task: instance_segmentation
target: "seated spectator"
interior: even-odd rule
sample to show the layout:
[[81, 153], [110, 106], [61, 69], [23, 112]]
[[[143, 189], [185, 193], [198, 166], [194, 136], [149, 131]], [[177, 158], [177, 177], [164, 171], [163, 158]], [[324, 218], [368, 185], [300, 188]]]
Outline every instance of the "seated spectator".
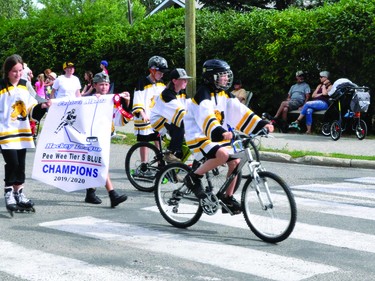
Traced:
[[234, 89], [232, 92], [232, 94], [238, 98], [242, 104], [246, 104], [246, 102], [248, 94], [246, 90], [242, 88], [242, 81], [240, 80], [236, 80], [233, 85]]
[[304, 81], [305, 75], [303, 71], [297, 71], [296, 74], [297, 83], [291, 86], [290, 90], [289, 90], [287, 99], [282, 102], [281, 103], [277, 111], [276, 115], [272, 118], [271, 123], [277, 123], [281, 117], [282, 124], [280, 126], [283, 132], [286, 132], [287, 124], [287, 112], [298, 109], [301, 107], [309, 100], [311, 91], [310, 86]]
[[306, 127], [307, 129], [306, 134], [311, 134], [312, 119], [312, 115], [314, 111], [325, 110], [329, 107], [329, 97], [328, 93], [332, 87], [332, 85], [329, 79], [329, 71], [321, 71], [320, 74], [320, 83], [315, 90], [312, 95], [312, 100], [305, 103], [296, 121], [292, 122], [289, 128], [295, 128], [301, 130], [299, 125], [303, 118], [306, 117]]

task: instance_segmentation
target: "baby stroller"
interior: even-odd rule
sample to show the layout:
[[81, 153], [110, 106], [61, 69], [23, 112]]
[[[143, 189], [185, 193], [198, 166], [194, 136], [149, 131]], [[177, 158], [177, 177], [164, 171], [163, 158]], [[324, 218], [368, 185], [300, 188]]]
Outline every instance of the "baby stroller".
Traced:
[[[323, 135], [330, 136], [336, 142], [341, 136], [342, 132], [349, 128], [353, 130], [359, 140], [363, 140], [366, 136], [368, 131], [367, 126], [365, 121], [361, 119], [361, 113], [367, 112], [370, 104], [370, 99], [369, 88], [364, 86], [360, 87], [346, 79], [338, 79], [333, 86], [334, 93], [330, 97], [330, 105], [325, 114], [323, 120], [322, 131]], [[347, 80], [343, 83], [340, 83], [339, 80]], [[336, 82], [339, 82], [336, 86]]]

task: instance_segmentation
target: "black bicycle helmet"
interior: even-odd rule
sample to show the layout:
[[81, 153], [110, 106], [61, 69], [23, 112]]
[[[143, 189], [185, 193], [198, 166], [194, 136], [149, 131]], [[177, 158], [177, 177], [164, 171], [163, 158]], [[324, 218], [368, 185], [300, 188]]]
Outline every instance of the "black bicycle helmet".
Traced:
[[160, 56], [153, 56], [149, 59], [148, 64], [148, 68], [150, 69], [154, 69], [163, 72], [163, 73], [168, 71], [168, 65], [166, 59]]
[[[207, 60], [203, 65], [203, 73], [202, 73], [205, 83], [210, 84], [216, 88], [216, 89], [227, 90], [232, 86], [233, 80], [233, 74], [228, 63], [222, 60], [216, 59], [210, 59], [212, 60]], [[220, 78], [223, 76], [227, 76], [227, 80], [224, 85], [220, 82]]]

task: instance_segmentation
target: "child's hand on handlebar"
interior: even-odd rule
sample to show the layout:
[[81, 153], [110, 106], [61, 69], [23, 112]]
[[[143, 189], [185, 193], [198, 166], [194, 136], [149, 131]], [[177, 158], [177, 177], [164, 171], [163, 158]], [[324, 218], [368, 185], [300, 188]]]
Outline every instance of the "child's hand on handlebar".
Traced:
[[234, 137], [233, 136], [232, 132], [224, 132], [222, 135], [224, 140], [230, 140]]

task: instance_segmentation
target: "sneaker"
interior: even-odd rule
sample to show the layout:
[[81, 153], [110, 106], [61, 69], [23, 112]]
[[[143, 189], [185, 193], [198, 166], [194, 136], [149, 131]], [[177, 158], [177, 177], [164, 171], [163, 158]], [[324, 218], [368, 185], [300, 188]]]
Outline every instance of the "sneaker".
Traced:
[[301, 129], [299, 125], [299, 122], [295, 121], [293, 122], [289, 125], [289, 129], [290, 128], [296, 129], [300, 131]]
[[4, 195], [6, 207], [9, 210], [16, 210], [17, 208], [17, 202], [14, 195], [13, 191], [13, 187], [8, 187], [4, 189]]
[[33, 207], [34, 203], [29, 199], [27, 198], [23, 192], [23, 191], [22, 187], [21, 190], [20, 188], [17, 194], [15, 191], [14, 196], [18, 206], [22, 208], [29, 208]]
[[[228, 196], [230, 197], [223, 197], [221, 200], [230, 210], [231, 211], [235, 214], [239, 214], [243, 211], [242, 210], [241, 204], [232, 196]], [[224, 208], [222, 208], [222, 213], [228, 213], [226, 209]]]
[[191, 172], [184, 178], [184, 182], [186, 185], [194, 194], [198, 199], [204, 199], [206, 196], [202, 185], [201, 178], [197, 175], [192, 172]]
[[163, 160], [166, 161], [168, 163], [176, 163], [181, 162], [181, 159], [177, 158], [172, 152], [169, 151], [164, 155]]
[[132, 169], [131, 174], [133, 177], [144, 178], [149, 178], [155, 176], [151, 170], [147, 169], [147, 170], [143, 172], [141, 169], [136, 169], [138, 170], [133, 170]]

